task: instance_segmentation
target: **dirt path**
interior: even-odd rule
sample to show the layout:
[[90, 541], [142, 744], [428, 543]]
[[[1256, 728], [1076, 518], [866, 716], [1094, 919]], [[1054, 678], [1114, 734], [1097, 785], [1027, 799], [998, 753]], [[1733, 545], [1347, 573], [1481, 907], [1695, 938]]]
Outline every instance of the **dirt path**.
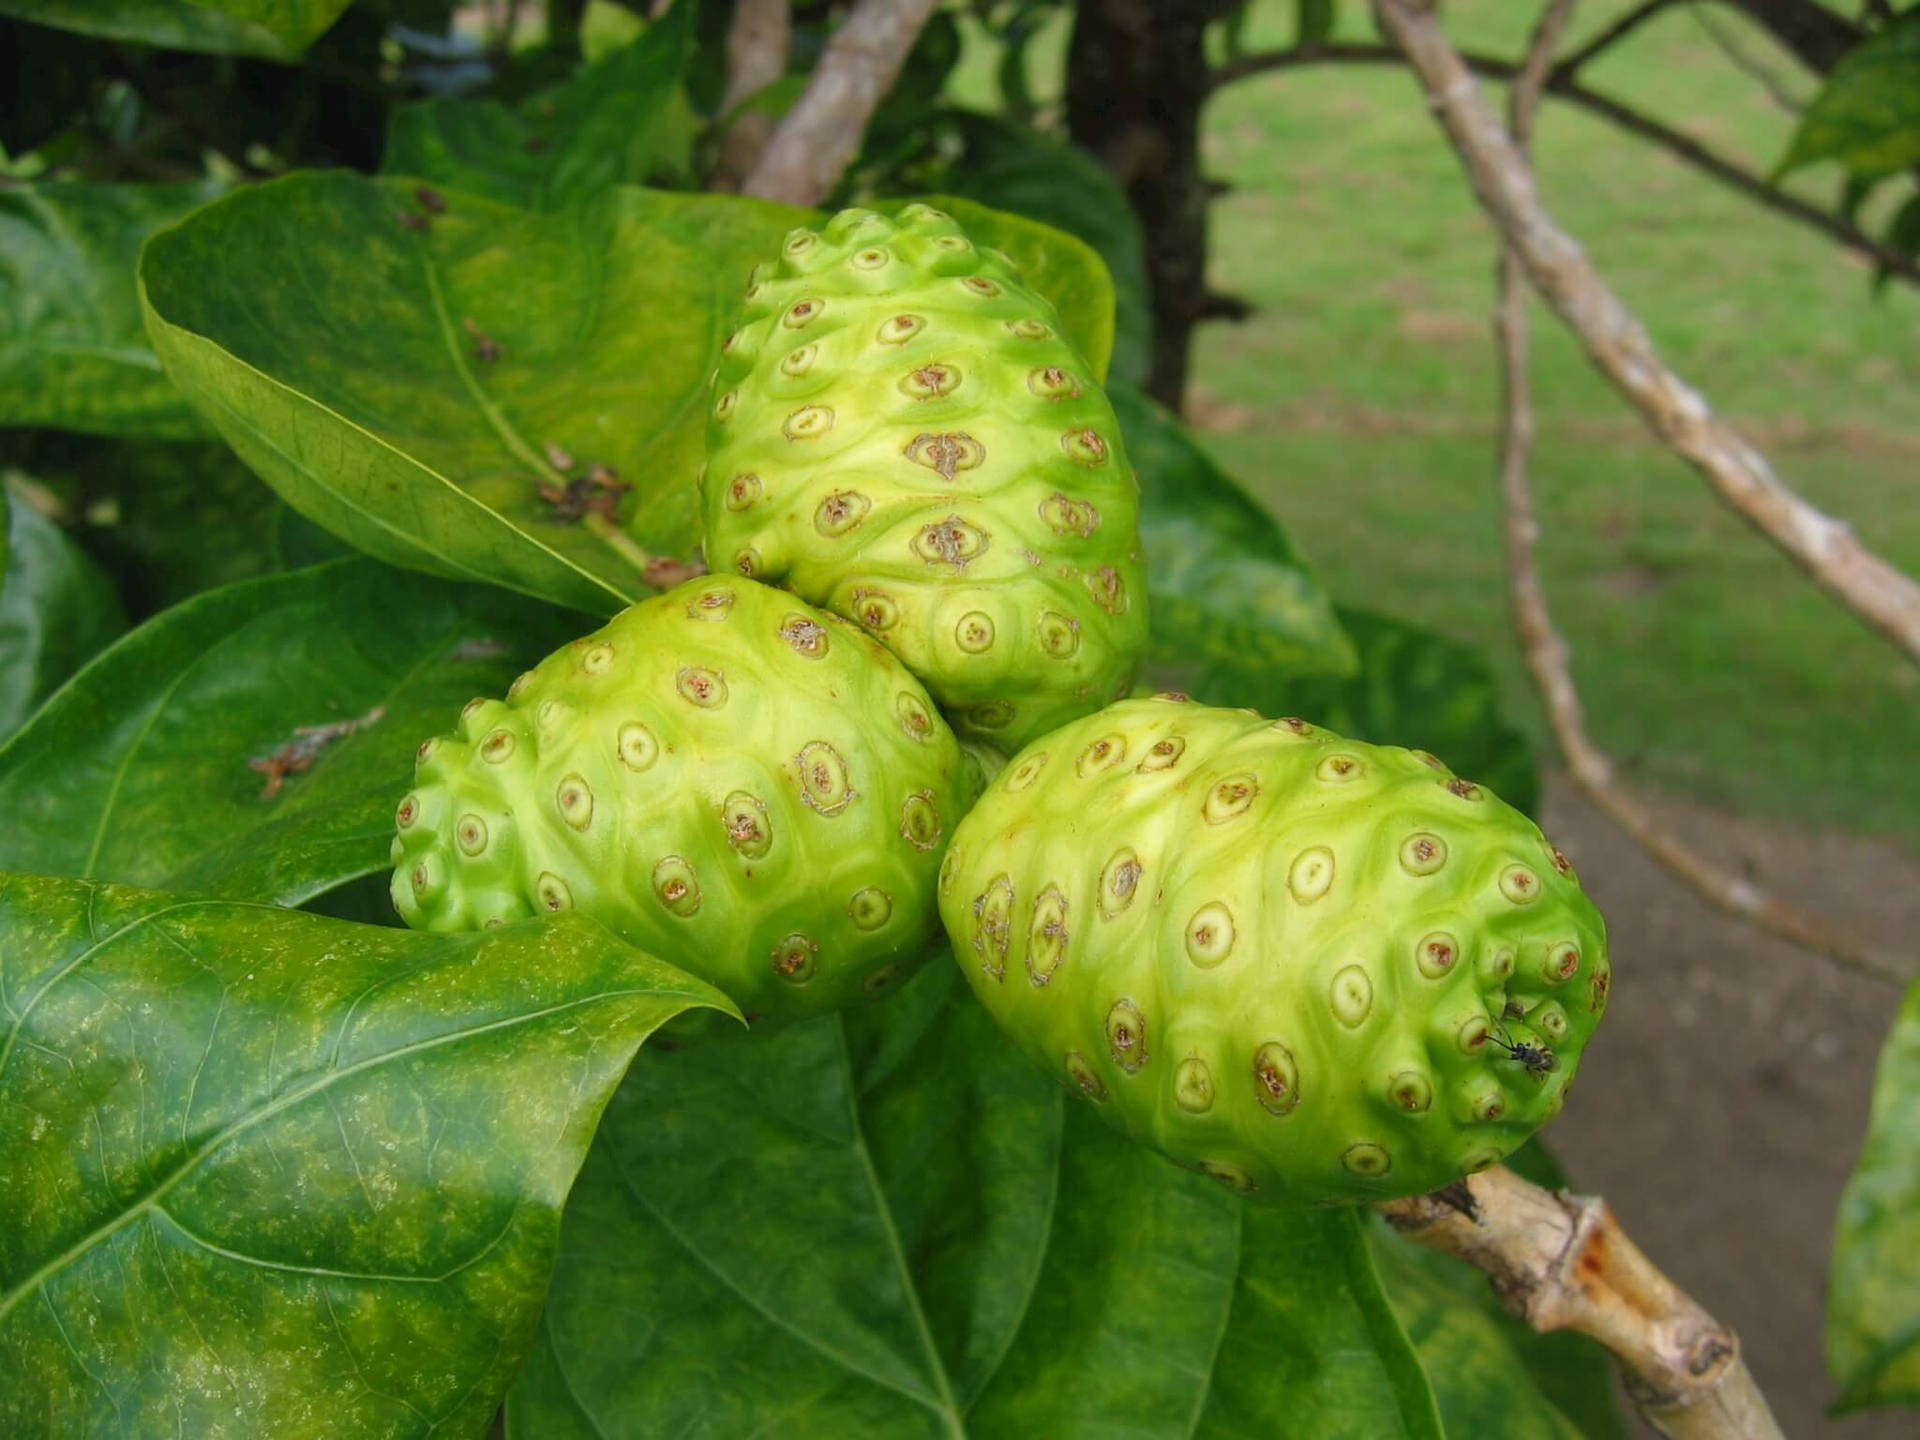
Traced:
[[[1585, 1060], [1573, 1098], [1548, 1137], [1582, 1189], [1604, 1193], [1627, 1230], [1655, 1260], [1742, 1337], [1750, 1363], [1789, 1437], [1910, 1440], [1918, 1428], [1912, 1412], [1886, 1411], [1833, 1421], [1822, 1412], [1835, 1390], [1823, 1372], [1821, 1338], [1829, 1238], [1838, 1198], [1863, 1137], [1875, 1059], [1899, 997], [1891, 987], [1859, 978], [1712, 911], [1641, 853], [1559, 776], [1550, 781], [1543, 828], [1569, 855], [1607, 917], [1616, 978], [1610, 1012]], [[1661, 812], [1683, 835], [1782, 894], [1834, 915], [1886, 946], [1920, 947], [1920, 860], [1888, 844], [1755, 823], [1682, 802], [1665, 802]]]

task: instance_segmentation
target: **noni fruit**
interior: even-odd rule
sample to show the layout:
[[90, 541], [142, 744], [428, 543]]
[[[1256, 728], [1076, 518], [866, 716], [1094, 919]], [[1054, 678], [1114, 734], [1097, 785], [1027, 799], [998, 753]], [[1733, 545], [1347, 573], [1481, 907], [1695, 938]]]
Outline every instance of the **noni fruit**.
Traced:
[[940, 878], [941, 910], [957, 958], [985, 1006], [1026, 1052], [1137, 1139], [1244, 1192], [1279, 1203], [1377, 1199], [1432, 1190], [1501, 1159], [1560, 1108], [1611, 981], [1601, 920], [1563, 856], [1519, 813], [1425, 753], [1356, 743], [1295, 719], [1275, 721], [1164, 697], [1125, 701], [1055, 732], [1016, 756], [957, 830]]
[[631, 942], [723, 989], [749, 1016], [788, 1019], [820, 1013], [883, 989], [921, 958], [939, 929], [934, 887], [946, 841], [977, 787], [979, 775], [921, 686], [889, 652], [853, 625], [751, 580], [708, 576], [638, 604], [518, 677], [502, 701], [474, 700], [462, 711], [457, 734], [427, 740], [419, 749], [415, 787], [398, 806], [392, 894], [402, 918], [419, 930], [463, 930], [569, 908], [588, 913]]
[[844, 210], [820, 230], [794, 229], [774, 264], [755, 268], [740, 326], [726, 340], [717, 374], [702, 488], [708, 565], [780, 584], [870, 630], [922, 679], [959, 734], [1007, 752], [1124, 694], [1146, 639], [1146, 596], [1138, 533], [1138, 492], [1111, 406], [1091, 369], [1061, 334], [1053, 307], [1022, 284], [1006, 256], [977, 246], [947, 214], [913, 204], [891, 219], [867, 210]]

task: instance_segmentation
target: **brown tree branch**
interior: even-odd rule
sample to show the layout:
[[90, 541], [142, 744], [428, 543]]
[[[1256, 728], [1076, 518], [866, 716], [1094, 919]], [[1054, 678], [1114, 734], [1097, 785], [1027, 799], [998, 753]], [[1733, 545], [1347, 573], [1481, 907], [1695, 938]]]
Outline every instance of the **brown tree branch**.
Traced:
[[[1565, 75], [1562, 66], [1549, 73], [1546, 91], [1670, 152], [1673, 156], [1716, 178], [1758, 204], [1817, 230], [1897, 279], [1920, 286], [1920, 261], [1881, 244], [1845, 217], [1819, 208], [1777, 187], [1683, 133]], [[1252, 54], [1215, 69], [1210, 90], [1254, 74], [1321, 64], [1403, 64], [1406, 57], [1395, 46], [1363, 43], [1336, 43]], [[1474, 73], [1498, 80], [1513, 80], [1519, 67], [1512, 61], [1478, 52], [1459, 52], [1461, 61]]]
[[805, 92], [776, 130], [741, 188], [744, 194], [800, 205], [818, 205], [829, 195], [856, 153], [872, 112], [894, 82], [914, 42], [935, 8], [936, 0], [861, 0], [828, 42]]
[[[728, 34], [726, 79], [720, 114], [733, 115], [738, 107], [785, 75], [791, 47], [791, 24], [788, 0], [738, 0]], [[774, 130], [774, 117], [756, 110], [738, 114], [727, 132], [708, 189], [734, 190], [753, 169]]]
[[1723, 28], [1707, 6], [1695, 4], [1688, 11], [1702, 30], [1730, 64], [1753, 80], [1781, 110], [1794, 115], [1803, 114], [1806, 103], [1791, 92], [1784, 81], [1767, 64], [1745, 51], [1738, 37]]
[[1715, 492], [1796, 562], [1811, 578], [1911, 656], [1920, 658], [1920, 585], [1861, 544], [1848, 526], [1811, 506], [1779, 481], [1764, 458], [1715, 416], [1702, 397], [1665, 366], [1641, 323], [1613, 295], [1578, 245], [1543, 209], [1529, 172], [1433, 16], [1403, 0], [1375, 0], [1374, 11], [1382, 28], [1407, 54], [1490, 219], [1521, 257], [1531, 284], [1563, 318], [1599, 369], [1633, 402], [1656, 433], [1697, 469]]
[[[1698, 854], [1614, 781], [1611, 762], [1591, 741], [1571, 671], [1569, 647], [1554, 625], [1534, 551], [1539, 532], [1528, 476], [1534, 429], [1528, 362], [1529, 341], [1522, 260], [1511, 243], [1504, 245], [1498, 268], [1498, 299], [1495, 311], [1502, 403], [1499, 471], [1511, 611], [1526, 663], [1575, 784], [1640, 846], [1715, 907], [1876, 978], [1901, 982], [1908, 968], [1823, 919], [1796, 909]], [[1547, 75], [1546, 61], [1574, 0], [1553, 0], [1509, 98], [1509, 126], [1517, 160], [1526, 164], [1534, 112]]]
[[1383, 1203], [1377, 1207], [1396, 1230], [1413, 1241], [1456, 1257], [1486, 1272], [1505, 1307], [1537, 1333], [1566, 1329], [1586, 1334], [1612, 1351], [1622, 1368], [1629, 1394], [1645, 1420], [1669, 1440], [1782, 1440], [1782, 1434], [1740, 1353], [1737, 1338], [1665, 1276], [1627, 1237], [1601, 1199], [1543, 1190], [1499, 1165], [1440, 1193]]
[[1569, 79], [1603, 52], [1624, 39], [1647, 21], [1671, 6], [1676, 0], [1643, 0], [1642, 4], [1624, 14], [1578, 49], [1550, 69], [1555, 77]]

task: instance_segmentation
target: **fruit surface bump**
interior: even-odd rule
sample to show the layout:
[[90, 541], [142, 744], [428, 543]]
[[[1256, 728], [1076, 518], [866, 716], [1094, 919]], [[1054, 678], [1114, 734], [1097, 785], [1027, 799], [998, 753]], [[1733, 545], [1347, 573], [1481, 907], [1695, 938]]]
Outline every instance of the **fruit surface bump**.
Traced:
[[1294, 718], [1275, 721], [1166, 696], [1124, 701], [1052, 733], [1014, 757], [958, 829], [941, 874], [941, 908], [956, 958], [982, 1002], [1027, 1054], [1132, 1136], [1254, 1198], [1281, 1203], [1373, 1200], [1430, 1191], [1503, 1158], [1560, 1109], [1611, 985], [1602, 921], [1563, 857], [1522, 814], [1425, 753], [1353, 742]]
[[515, 681], [504, 700], [475, 700], [462, 711], [457, 731], [419, 747], [415, 786], [398, 807], [392, 894], [402, 918], [418, 930], [465, 930], [568, 908], [588, 913], [632, 943], [722, 988], [750, 1018], [793, 1019], [826, 1011], [887, 989], [923, 957], [939, 929], [933, 888], [946, 841], [978, 784], [978, 773], [920, 685], [888, 651], [854, 626], [762, 584], [726, 576], [700, 578], [627, 609], [598, 632], [568, 644]]
[[922, 679], [961, 736], [1006, 752], [1125, 693], [1146, 641], [1146, 595], [1138, 534], [1138, 492], [1111, 406], [1090, 367], [1062, 335], [1053, 307], [1022, 284], [1006, 256], [976, 245], [952, 218], [923, 204], [890, 218], [869, 210], [845, 210], [820, 229], [791, 231], [775, 261], [755, 268], [738, 328], [726, 339], [715, 381], [701, 499], [709, 566], [776, 583], [863, 626], [891, 648]]

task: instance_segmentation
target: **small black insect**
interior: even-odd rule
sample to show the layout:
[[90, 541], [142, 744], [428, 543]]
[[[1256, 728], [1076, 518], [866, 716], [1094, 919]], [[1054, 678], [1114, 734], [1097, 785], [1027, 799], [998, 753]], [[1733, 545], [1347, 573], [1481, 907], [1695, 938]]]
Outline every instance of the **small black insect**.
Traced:
[[1530, 1075], [1543, 1076], [1557, 1069], [1557, 1057], [1551, 1049], [1524, 1041], [1515, 1043], [1502, 1025], [1498, 1034], [1489, 1037], [1513, 1058], [1520, 1062]]

